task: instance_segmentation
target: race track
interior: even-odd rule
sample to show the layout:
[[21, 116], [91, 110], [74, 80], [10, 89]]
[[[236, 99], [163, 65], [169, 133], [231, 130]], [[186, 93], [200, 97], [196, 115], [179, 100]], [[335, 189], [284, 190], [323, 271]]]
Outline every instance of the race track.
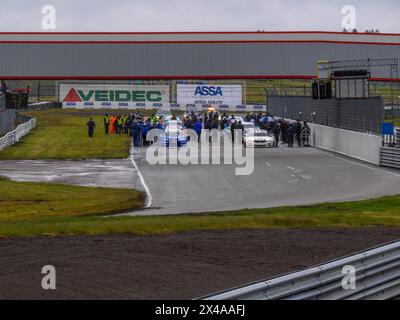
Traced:
[[133, 154], [133, 158], [142, 174], [152, 196], [153, 201], [151, 208], [131, 213], [131, 215], [144, 215], [190, 213], [213, 211], [232, 210], [247, 208], [263, 208], [280, 206], [305, 205], [326, 202], [359, 200], [387, 195], [400, 194], [400, 172], [391, 171], [351, 159], [343, 157], [313, 148], [293, 148], [281, 147], [277, 149], [255, 149], [255, 170], [250, 176], [235, 176], [235, 165], [148, 165], [144, 149], [139, 149]]
[[[69, 161], [51, 160], [29, 161], [0, 161], [0, 176], [5, 176], [18, 181], [39, 181], [101, 187], [147, 189], [152, 197], [151, 207], [130, 213], [128, 215], [156, 215], [190, 213], [284, 206], [305, 205], [326, 202], [359, 200], [387, 195], [400, 194], [400, 171], [389, 170], [312, 148], [290, 148], [282, 147], [275, 149], [256, 149], [254, 171], [250, 176], [235, 176], [235, 165], [150, 165], [146, 160], [146, 148], [140, 148], [133, 151], [131, 159]], [[134, 166], [138, 167], [139, 173]]]

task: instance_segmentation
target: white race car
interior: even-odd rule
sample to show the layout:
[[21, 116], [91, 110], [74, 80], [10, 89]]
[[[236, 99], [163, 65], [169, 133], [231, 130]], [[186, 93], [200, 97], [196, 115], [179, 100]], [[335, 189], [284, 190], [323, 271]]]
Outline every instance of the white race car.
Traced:
[[243, 144], [245, 148], [250, 147], [254, 148], [255, 147], [273, 147], [274, 142], [275, 138], [267, 133], [267, 131], [256, 128], [252, 128], [245, 130], [243, 136]]
[[181, 124], [181, 119], [179, 117], [175, 117], [171, 115], [167, 115], [166, 117], [165, 115], [162, 119], [165, 124], [167, 124], [167, 123], [175, 121], [181, 125], [182, 123]]
[[235, 122], [235, 121], [244, 123], [245, 122], [243, 117], [241, 116], [234, 116], [234, 118], [229, 118], [229, 120], [231, 124]]
[[256, 127], [254, 123], [252, 122], [243, 122], [242, 124], [244, 128], [245, 131], [250, 129], [254, 129], [252, 130], [256, 129]]

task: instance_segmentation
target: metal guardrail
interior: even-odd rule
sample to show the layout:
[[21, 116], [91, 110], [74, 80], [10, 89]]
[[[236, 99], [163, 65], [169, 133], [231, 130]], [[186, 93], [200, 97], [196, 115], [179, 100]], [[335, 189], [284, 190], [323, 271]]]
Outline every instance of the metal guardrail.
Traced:
[[[361, 300], [365, 299], [376, 300], [387, 300], [400, 296], [400, 240], [391, 243], [323, 264], [298, 272], [292, 273], [276, 278], [269, 279], [219, 293], [201, 298], [203, 300], [324, 300]], [[342, 268], [346, 266], [351, 266], [355, 268], [355, 289], [344, 289], [342, 283], [345, 275]]]
[[400, 169], [400, 148], [381, 147], [381, 153], [380, 158], [381, 156], [381, 161], [380, 165], [382, 166]]
[[16, 129], [8, 133], [4, 136], [0, 138], [0, 151], [20, 141], [20, 139], [29, 133], [32, 129], [36, 127], [36, 120], [37, 119], [33, 118], [22, 124], [18, 125]]

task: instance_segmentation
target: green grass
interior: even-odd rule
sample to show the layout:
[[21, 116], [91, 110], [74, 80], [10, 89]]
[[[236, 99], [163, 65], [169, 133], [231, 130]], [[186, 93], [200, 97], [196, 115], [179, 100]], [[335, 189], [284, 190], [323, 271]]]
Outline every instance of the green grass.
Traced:
[[99, 112], [93, 117], [96, 124], [95, 134], [93, 139], [88, 138], [86, 124], [91, 114], [89, 110], [82, 113], [75, 111], [60, 109], [54, 109], [42, 111], [30, 112], [26, 113], [37, 118], [37, 127], [28, 135], [22, 139], [19, 143], [0, 152], [0, 160], [47, 159], [69, 159], [73, 160], [84, 159], [102, 159], [127, 158], [129, 154], [130, 140], [126, 135], [105, 135], [104, 130], [102, 117]]
[[383, 226], [400, 227], [400, 196], [387, 197], [373, 200], [345, 203], [335, 203], [310, 206], [247, 210], [201, 214], [185, 215], [126, 217], [106, 217], [102, 215], [138, 208], [143, 205], [143, 194], [134, 190], [90, 188], [38, 183], [28, 183], [14, 182], [2, 179], [0, 183], [0, 237], [32, 236], [45, 235], [75, 235], [79, 234], [94, 235], [117, 234], [135, 234], [139, 235], [187, 232], [198, 230], [260, 229], [267, 228], [322, 227], [352, 227]]
[[0, 177], [0, 223], [7, 221], [27, 222], [32, 223], [43, 219], [50, 218], [105, 215], [137, 209], [142, 207], [144, 203], [144, 195], [142, 192], [130, 189], [118, 189], [86, 187], [48, 183], [16, 182]]
[[[277, 79], [275, 80], [245, 80], [245, 87], [246, 91], [245, 98], [247, 104], [265, 104], [266, 99], [265, 90], [276, 89], [280, 95], [282, 87], [286, 91], [288, 95], [302, 95], [304, 92], [304, 88], [310, 92], [311, 88], [311, 80], [293, 80], [283, 79], [281, 80]], [[392, 88], [387, 83], [387, 85], [380, 83], [372, 82], [370, 86], [370, 94], [373, 96], [383, 96], [385, 104], [391, 104], [392, 100]], [[400, 96], [400, 90], [397, 90], [395, 86], [393, 89], [393, 94], [395, 98], [395, 103], [397, 102], [396, 97]]]
[[302, 95], [304, 92], [304, 87], [309, 90], [311, 87], [311, 83], [309, 80], [305, 81], [299, 80], [287, 80], [284, 79], [280, 80], [246, 80], [245, 86], [246, 92], [245, 99], [247, 104], [266, 104], [266, 89], [270, 90], [275, 89], [279, 92], [281, 92], [281, 87], [286, 90], [288, 95], [296, 95], [298, 91]]

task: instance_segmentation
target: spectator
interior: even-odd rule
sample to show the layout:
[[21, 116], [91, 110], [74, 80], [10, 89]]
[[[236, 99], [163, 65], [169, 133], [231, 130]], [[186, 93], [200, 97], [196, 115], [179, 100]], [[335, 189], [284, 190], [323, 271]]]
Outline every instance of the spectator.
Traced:
[[105, 114], [103, 118], [104, 122], [105, 134], [108, 135], [109, 133], [110, 119], [108, 115], [109, 114]]
[[92, 116], [88, 122], [87, 121], [88, 134], [89, 138], [92, 138], [94, 133], [95, 123], [92, 118]]
[[279, 144], [279, 137], [281, 132], [280, 123], [278, 122], [276, 122], [274, 126], [272, 132], [273, 130], [274, 138], [275, 138], [274, 141], [274, 147], [277, 148], [278, 148]]
[[294, 139], [295, 131], [294, 126], [291, 122], [288, 126], [288, 147], [292, 148], [294, 143]]

